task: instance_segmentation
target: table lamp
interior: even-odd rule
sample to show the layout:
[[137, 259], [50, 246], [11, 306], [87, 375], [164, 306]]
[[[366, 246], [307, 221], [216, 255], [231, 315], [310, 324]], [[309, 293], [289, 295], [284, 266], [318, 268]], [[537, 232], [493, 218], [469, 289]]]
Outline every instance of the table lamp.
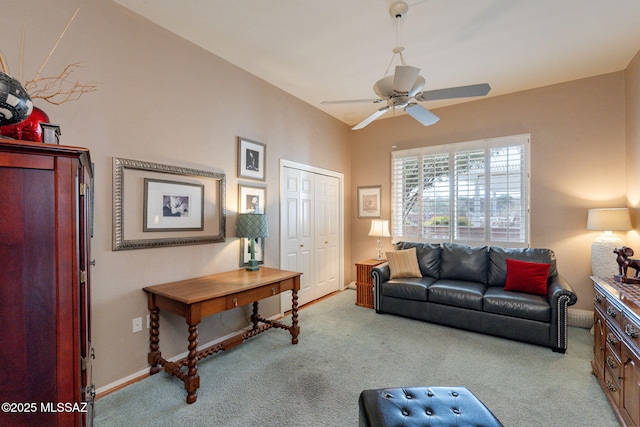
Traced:
[[268, 237], [268, 222], [266, 214], [244, 213], [238, 215], [237, 221], [236, 236], [249, 239], [250, 245], [250, 253], [251, 257], [246, 270], [251, 271], [255, 271], [259, 270], [258, 262], [255, 258], [255, 240], [258, 238], [263, 238]]
[[591, 251], [591, 264], [592, 274], [597, 277], [607, 278], [619, 273], [613, 249], [623, 247], [623, 242], [620, 238], [613, 234], [613, 231], [627, 231], [631, 229], [631, 222], [628, 208], [605, 208], [601, 209], [589, 209], [588, 213], [587, 230], [603, 231], [603, 233], [593, 241]]
[[389, 220], [383, 220], [373, 219], [372, 221], [370, 230], [368, 235], [377, 237], [377, 260], [382, 260], [382, 250], [381, 237], [390, 237], [389, 228]]

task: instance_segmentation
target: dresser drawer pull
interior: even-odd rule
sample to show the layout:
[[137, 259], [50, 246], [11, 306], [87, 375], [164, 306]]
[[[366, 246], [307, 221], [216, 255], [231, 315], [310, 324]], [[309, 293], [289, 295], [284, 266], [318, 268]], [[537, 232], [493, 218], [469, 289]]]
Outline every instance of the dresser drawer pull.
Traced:
[[594, 302], [599, 303], [602, 301], [602, 298], [600, 294], [596, 293], [594, 296]]
[[613, 392], [617, 392], [617, 390], [613, 381], [609, 379], [606, 382], [606, 386], [609, 391]]
[[613, 308], [610, 306], [608, 307], [607, 308], [607, 313], [610, 317], [615, 318], [617, 314], [617, 311]]
[[615, 369], [617, 365], [616, 364], [614, 359], [612, 356], [608, 356], [606, 359], [606, 363], [611, 369]]
[[608, 334], [607, 335], [606, 340], [609, 344], [614, 345], [614, 346], [618, 344], [618, 340], [616, 339], [614, 334], [610, 333]]
[[272, 295], [276, 295], [276, 291], [275, 287], [272, 287], [271, 289]]
[[237, 298], [233, 298], [232, 301], [235, 308], [236, 306], [237, 308], [238, 304]]
[[636, 338], [638, 335], [638, 333], [634, 325], [630, 324], [626, 324], [624, 329], [626, 334], [630, 337], [632, 338]]

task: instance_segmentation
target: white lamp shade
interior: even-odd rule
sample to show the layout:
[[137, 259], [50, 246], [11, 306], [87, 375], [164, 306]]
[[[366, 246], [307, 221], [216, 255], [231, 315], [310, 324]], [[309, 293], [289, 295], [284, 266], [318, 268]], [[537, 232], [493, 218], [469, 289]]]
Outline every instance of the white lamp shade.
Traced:
[[588, 213], [587, 230], [608, 231], [627, 231], [631, 229], [631, 224], [629, 210], [628, 208], [606, 208], [602, 209], [589, 209]]
[[370, 230], [368, 236], [384, 237], [390, 237], [389, 226], [389, 220], [380, 220], [374, 219], [372, 221]]

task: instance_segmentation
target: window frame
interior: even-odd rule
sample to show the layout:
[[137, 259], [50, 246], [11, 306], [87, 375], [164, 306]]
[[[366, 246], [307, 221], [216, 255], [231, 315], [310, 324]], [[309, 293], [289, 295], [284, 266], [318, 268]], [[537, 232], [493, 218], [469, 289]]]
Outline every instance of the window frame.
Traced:
[[[459, 243], [473, 246], [488, 245], [511, 247], [530, 247], [530, 134], [521, 134], [480, 140], [392, 151], [391, 160], [391, 223], [393, 242], [402, 241], [418, 241], [428, 243]], [[461, 185], [456, 186], [456, 154], [482, 150], [482, 161], [477, 160], [482, 167], [483, 173], [478, 172], [473, 190], [482, 195], [478, 200], [484, 211], [482, 216], [475, 215], [475, 221], [483, 222], [482, 229], [483, 237], [479, 239], [457, 236], [457, 232], [465, 227], [456, 221], [452, 226], [446, 225], [446, 237], [442, 230], [434, 232], [433, 225], [425, 226], [426, 216], [424, 211], [428, 205], [421, 197], [427, 190], [421, 187], [425, 184], [425, 157], [430, 157], [443, 165], [443, 159], [447, 157], [448, 167], [441, 166], [446, 175], [433, 174], [429, 182], [448, 182], [448, 219], [456, 217], [456, 204], [460, 199], [456, 199], [456, 191]], [[517, 228], [506, 227], [506, 235], [502, 239], [494, 234], [496, 228], [492, 219], [491, 203], [497, 203], [497, 198], [490, 197], [491, 189], [495, 190], [497, 185], [504, 184], [506, 179], [507, 211], [511, 208], [511, 193], [519, 187], [520, 202], [513, 216], [521, 223]], [[398, 194], [405, 196], [408, 188], [403, 185], [409, 178], [413, 179], [413, 186], [417, 182], [422, 191], [415, 192], [416, 198], [412, 204], [407, 204], [405, 197], [398, 199]], [[496, 150], [510, 147], [523, 147], [520, 149], [510, 150], [504, 153], [506, 161], [506, 171], [491, 171], [499, 157], [495, 157]], [[417, 233], [406, 233], [406, 225], [403, 226], [405, 210], [410, 207], [414, 217], [418, 216]], [[439, 190], [430, 185], [428, 192], [442, 196], [445, 184], [441, 184]], [[413, 165], [411, 175], [407, 173], [406, 165]], [[514, 175], [512, 168], [515, 162], [519, 162]], [[511, 233], [515, 233], [520, 240], [515, 240]], [[446, 180], [441, 180], [442, 176], [446, 176]], [[479, 193], [477, 187], [483, 187]], [[468, 179], [465, 185], [469, 188]]]

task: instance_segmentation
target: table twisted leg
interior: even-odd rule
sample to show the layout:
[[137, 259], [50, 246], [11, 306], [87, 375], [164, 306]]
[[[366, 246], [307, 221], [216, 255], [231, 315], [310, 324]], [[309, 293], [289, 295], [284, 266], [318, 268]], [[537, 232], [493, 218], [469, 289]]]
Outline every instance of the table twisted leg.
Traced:
[[161, 353], [159, 350], [159, 309], [156, 307], [151, 307], [150, 310], [150, 351], [148, 354], [148, 362], [151, 366], [150, 371], [150, 375], [156, 374], [161, 368], [158, 363], [161, 358]]
[[297, 344], [298, 342], [299, 329], [298, 322], [298, 297], [297, 290], [293, 288], [292, 293], [292, 325], [290, 331], [292, 338], [292, 344]]
[[189, 325], [188, 329], [189, 333], [188, 342], [189, 340], [188, 348], [187, 363], [186, 365], [188, 370], [186, 378], [184, 379], [185, 389], [187, 392], [187, 397], [186, 401], [190, 404], [195, 402], [197, 400], [197, 396], [196, 392], [199, 387], [199, 377], [197, 374], [197, 347], [198, 341], [197, 339], [198, 335], [197, 324], [195, 325]]

